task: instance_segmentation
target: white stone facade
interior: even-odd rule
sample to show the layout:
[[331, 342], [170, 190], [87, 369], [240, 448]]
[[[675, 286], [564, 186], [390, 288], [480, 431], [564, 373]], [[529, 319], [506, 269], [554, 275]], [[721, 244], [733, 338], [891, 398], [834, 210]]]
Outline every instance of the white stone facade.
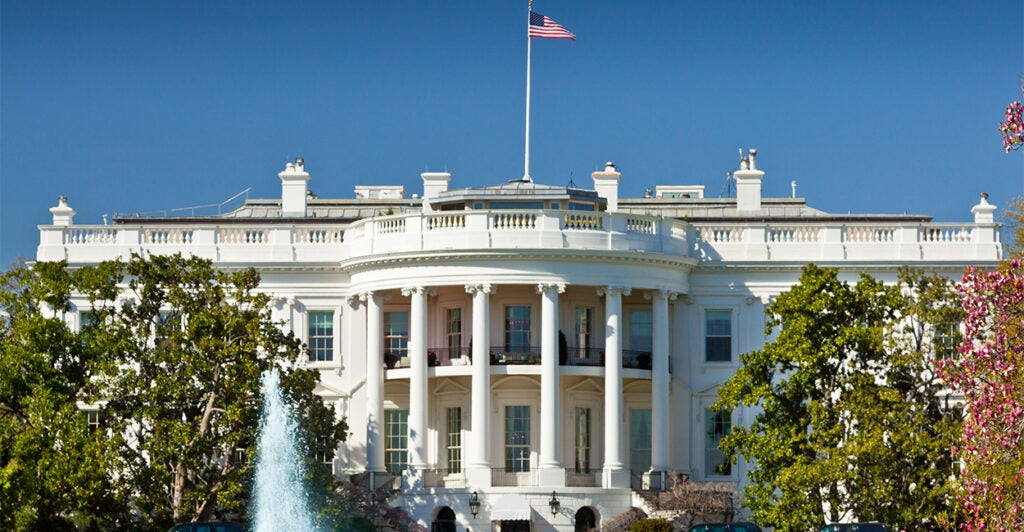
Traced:
[[[358, 199], [330, 200], [309, 197], [303, 161], [291, 162], [281, 174], [282, 200], [251, 200], [228, 215], [173, 218], [117, 218], [112, 226], [75, 226], [65, 197], [53, 209], [53, 225], [41, 226], [37, 260], [67, 260], [72, 267], [129, 255], [182, 253], [210, 258], [220, 267], [256, 267], [262, 275], [262, 289], [277, 296], [274, 314], [312, 347], [308, 365], [321, 371], [319, 394], [349, 420], [350, 434], [334, 459], [335, 471], [375, 488], [394, 490], [393, 503], [407, 508], [424, 526], [453, 514], [457, 529], [486, 529], [573, 530], [578, 517], [591, 512], [600, 523], [636, 505], [633, 489], [659, 486], [664, 472], [678, 470], [698, 480], [745, 481], [746, 465], [724, 466], [712, 443], [721, 432], [751, 419], [745, 410], [720, 415], [709, 410], [717, 389], [737, 368], [740, 354], [763, 346], [765, 305], [795, 282], [806, 262], [835, 266], [851, 279], [863, 272], [891, 281], [904, 263], [956, 277], [967, 264], [991, 266], [1002, 257], [998, 230], [985, 197], [973, 209], [975, 223], [934, 224], [926, 216], [832, 215], [809, 208], [801, 198], [763, 198], [753, 149], [736, 172], [739, 198], [708, 199], [697, 193], [618, 198], [619, 172], [611, 162], [594, 175], [596, 193], [525, 183], [449, 191], [450, 174], [424, 174], [423, 198], [406, 199], [399, 187], [357, 187]], [[475, 517], [469, 503], [475, 492], [481, 505]], [[556, 514], [549, 509], [553, 491], [561, 504]]]

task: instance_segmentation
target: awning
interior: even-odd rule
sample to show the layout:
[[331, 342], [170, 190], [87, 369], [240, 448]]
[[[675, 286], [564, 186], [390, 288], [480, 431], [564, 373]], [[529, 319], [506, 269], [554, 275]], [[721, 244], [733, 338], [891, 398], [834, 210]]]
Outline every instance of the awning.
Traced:
[[491, 521], [518, 520], [525, 520], [530, 521], [532, 516], [532, 510], [529, 504], [523, 497], [513, 494], [508, 494], [497, 500], [493, 506], [490, 515]]

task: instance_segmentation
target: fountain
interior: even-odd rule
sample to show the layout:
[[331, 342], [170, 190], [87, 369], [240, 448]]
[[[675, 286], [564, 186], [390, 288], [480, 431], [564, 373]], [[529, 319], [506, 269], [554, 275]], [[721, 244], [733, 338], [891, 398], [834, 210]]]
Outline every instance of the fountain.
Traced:
[[272, 532], [292, 530], [316, 530], [315, 521], [310, 510], [307, 491], [305, 487], [303, 463], [298, 444], [297, 427], [290, 408], [285, 402], [280, 387], [280, 379], [277, 369], [264, 371], [262, 378], [264, 403], [261, 422], [252, 505], [252, 530], [256, 532]]

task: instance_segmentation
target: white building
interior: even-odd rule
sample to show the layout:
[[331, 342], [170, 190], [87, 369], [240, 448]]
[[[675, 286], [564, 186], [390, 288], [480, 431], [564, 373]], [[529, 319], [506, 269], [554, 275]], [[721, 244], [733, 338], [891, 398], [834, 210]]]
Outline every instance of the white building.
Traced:
[[750, 422], [748, 411], [711, 412], [717, 387], [735, 372], [740, 354], [764, 345], [764, 306], [796, 281], [807, 262], [839, 267], [851, 279], [862, 271], [890, 281], [905, 263], [957, 277], [966, 264], [993, 265], [1002, 256], [994, 210], [984, 197], [973, 207], [974, 223], [938, 224], [918, 215], [833, 215], [813, 209], [801, 198], [761, 198], [762, 173], [752, 149], [735, 173], [737, 198], [705, 198], [700, 186], [661, 186], [644, 198], [619, 198], [620, 174], [612, 163], [593, 175], [594, 190], [554, 187], [521, 181], [481, 188], [449, 189], [450, 173], [424, 173], [422, 198], [406, 199], [404, 187], [356, 187], [356, 200], [311, 198], [301, 158], [281, 172], [282, 199], [250, 201], [223, 216], [116, 217], [113, 225], [79, 226], [65, 199], [51, 209], [54, 224], [42, 227], [37, 260], [67, 260], [72, 267], [136, 253], [184, 253], [210, 258], [219, 266], [255, 266], [262, 275], [264, 289], [278, 296], [275, 312], [311, 347], [309, 365], [321, 371], [320, 395], [349, 419], [351, 434], [334, 459], [335, 471], [378, 489], [394, 490], [393, 504], [403, 506], [423, 524], [446, 523], [440, 530], [566, 530], [607, 519], [643, 502], [634, 489], [660, 486], [666, 471], [684, 472], [697, 480], [745, 481], [746, 465], [730, 466], [716, 446], [731, 424]]

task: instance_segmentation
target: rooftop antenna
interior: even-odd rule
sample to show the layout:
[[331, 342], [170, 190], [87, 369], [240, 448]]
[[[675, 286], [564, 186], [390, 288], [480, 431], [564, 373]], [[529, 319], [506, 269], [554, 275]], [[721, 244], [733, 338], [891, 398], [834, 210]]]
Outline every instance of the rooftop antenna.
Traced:
[[570, 170], [569, 179], [567, 186], [567, 188], [576, 188], [576, 185], [573, 179], [574, 174], [572, 170]]
[[734, 180], [732, 172], [726, 172], [726, 177], [725, 182], [723, 185], [722, 193], [721, 191], [719, 197], [732, 197], [732, 184]]

